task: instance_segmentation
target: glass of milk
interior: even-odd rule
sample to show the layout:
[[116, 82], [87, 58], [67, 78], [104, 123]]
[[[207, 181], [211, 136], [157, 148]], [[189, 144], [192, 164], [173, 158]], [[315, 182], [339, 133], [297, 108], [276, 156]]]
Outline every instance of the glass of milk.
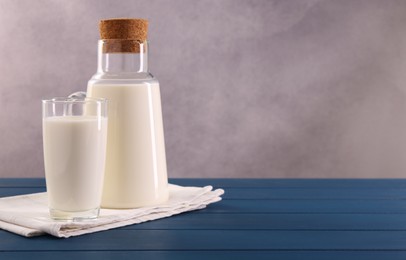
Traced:
[[47, 100], [42, 100], [43, 134], [44, 161], [49, 208], [51, 218], [58, 220], [67, 220], [76, 221], [98, 218], [101, 202], [105, 165], [107, 134], [107, 100], [100, 98], [55, 98]]

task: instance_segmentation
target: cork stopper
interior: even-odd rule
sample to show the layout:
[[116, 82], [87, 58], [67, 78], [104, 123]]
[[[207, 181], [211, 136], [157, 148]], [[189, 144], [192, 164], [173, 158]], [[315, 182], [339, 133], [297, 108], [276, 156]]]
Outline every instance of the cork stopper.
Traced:
[[148, 21], [143, 19], [116, 18], [118, 19], [111, 19], [101, 20], [99, 24], [100, 38], [105, 41], [103, 48], [104, 53], [126, 52], [135, 53], [140, 53], [140, 44], [144, 43], [147, 39], [148, 25]]

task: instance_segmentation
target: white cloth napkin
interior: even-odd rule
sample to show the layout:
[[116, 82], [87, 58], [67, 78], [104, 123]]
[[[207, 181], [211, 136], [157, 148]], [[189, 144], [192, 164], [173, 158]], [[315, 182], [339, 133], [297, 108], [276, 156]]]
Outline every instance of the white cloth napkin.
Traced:
[[73, 222], [55, 221], [50, 218], [49, 215], [46, 193], [39, 193], [9, 197], [0, 198], [0, 228], [27, 237], [42, 235], [47, 233], [57, 237], [67, 237], [80, 235], [144, 222], [167, 217], [189, 211], [205, 208], [208, 204], [220, 201], [220, 196], [225, 192], [221, 189], [217, 189], [213, 191], [211, 186], [201, 187], [185, 187], [169, 184], [169, 199], [166, 203], [155, 206], [123, 210], [101, 209], [99, 219], [89, 221]]

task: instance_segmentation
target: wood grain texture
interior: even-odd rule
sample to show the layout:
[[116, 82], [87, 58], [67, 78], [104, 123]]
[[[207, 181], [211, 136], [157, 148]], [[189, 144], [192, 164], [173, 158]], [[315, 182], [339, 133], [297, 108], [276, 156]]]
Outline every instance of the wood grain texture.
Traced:
[[[406, 188], [406, 180], [385, 179], [381, 180], [334, 180], [240, 179], [171, 179], [171, 183], [193, 186], [211, 185], [225, 188], [226, 194], [223, 201], [209, 206], [205, 209], [155, 221], [120, 228], [67, 239], [60, 239], [48, 236], [37, 237], [28, 239], [5, 231], [0, 231], [0, 259], [45, 259], [58, 257], [58, 259], [101, 259], [122, 258], [135, 259], [250, 259], [254, 257], [258, 259], [400, 259], [406, 259]], [[45, 191], [45, 183], [43, 179], [0, 179], [0, 196], [5, 196]]]

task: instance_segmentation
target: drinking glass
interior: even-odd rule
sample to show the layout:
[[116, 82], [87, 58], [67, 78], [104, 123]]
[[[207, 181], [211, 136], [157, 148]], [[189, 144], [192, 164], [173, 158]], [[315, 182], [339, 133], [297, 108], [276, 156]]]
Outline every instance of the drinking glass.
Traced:
[[104, 99], [84, 97], [86, 98], [55, 98], [47, 100], [42, 100], [42, 113], [44, 160], [49, 209], [51, 218], [58, 220], [70, 220], [75, 221], [98, 218], [101, 202], [105, 165], [107, 134], [107, 101]]

